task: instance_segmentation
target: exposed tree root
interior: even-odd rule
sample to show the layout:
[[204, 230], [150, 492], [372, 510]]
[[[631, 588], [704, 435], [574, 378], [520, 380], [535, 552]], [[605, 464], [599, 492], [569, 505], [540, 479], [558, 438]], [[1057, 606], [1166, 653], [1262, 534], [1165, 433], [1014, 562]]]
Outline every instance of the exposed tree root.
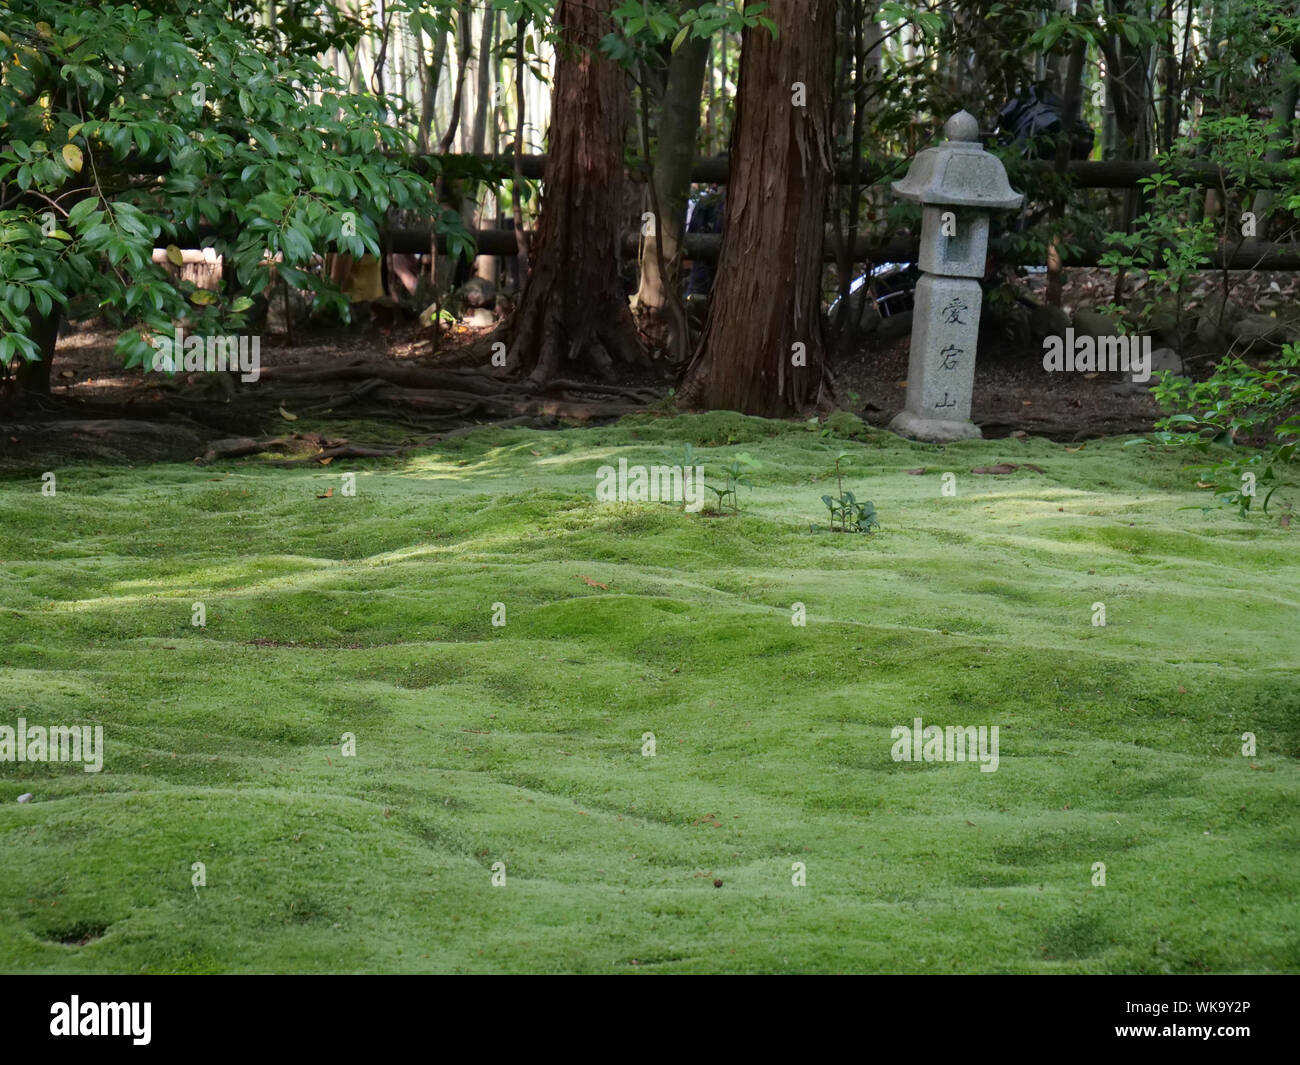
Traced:
[[[322, 366], [305, 364], [262, 367], [258, 387], [241, 388], [234, 401], [177, 394], [169, 388], [131, 395], [120, 403], [62, 397], [47, 402], [49, 410], [31, 411], [4, 430], [10, 435], [0, 442], [0, 456], [67, 451], [70, 444], [96, 438], [89, 449], [133, 460], [194, 458], [199, 464], [268, 452], [276, 453], [275, 465], [319, 463], [338, 458], [385, 457], [478, 428], [459, 425], [462, 419], [482, 418], [504, 426], [550, 419], [585, 421], [615, 418], [643, 411], [662, 396], [655, 389], [565, 378], [508, 380], [504, 369], [495, 374], [473, 369], [447, 369], [375, 360], [359, 360], [346, 365]], [[367, 446], [342, 439], [330, 440], [302, 430], [267, 436], [262, 432], [278, 406], [287, 417], [367, 417], [382, 409], [388, 418], [405, 413], [416, 419], [433, 418], [433, 426], [413, 425], [417, 432], [426, 433], [445, 418], [452, 428], [408, 447]]]
[[642, 405], [575, 401], [561, 399], [517, 397], [505, 394], [494, 396], [479, 396], [461, 393], [443, 392], [431, 393], [407, 389], [387, 388], [373, 392], [374, 399], [385, 403], [426, 412], [452, 412], [469, 415], [509, 416], [514, 415], [540, 415], [582, 421], [619, 417], [644, 410]]
[[34, 422], [14, 422], [0, 424], [0, 454], [32, 449], [77, 452], [88, 454], [116, 451], [132, 455], [151, 452], [174, 456], [201, 446], [202, 435], [192, 428], [173, 423], [119, 418], [115, 419], [68, 419]]
[[366, 382], [373, 379], [408, 388], [421, 389], [450, 389], [455, 391], [488, 394], [500, 392], [504, 381], [474, 371], [464, 370], [442, 370], [386, 363], [358, 362], [346, 366], [326, 368], [304, 368], [293, 366], [266, 367], [261, 372], [261, 380], [317, 384], [331, 382], [355, 381]]
[[[655, 389], [561, 378], [511, 380], [473, 370], [439, 369], [371, 362], [359, 362], [347, 366], [328, 368], [271, 367], [262, 370], [262, 379], [292, 385], [309, 385], [358, 380], [360, 384], [342, 397], [322, 399], [316, 410], [335, 409], [368, 398], [384, 400], [393, 398], [393, 390], [383, 387], [389, 385], [413, 394], [418, 391], [430, 393], [420, 406], [426, 409], [459, 410], [448, 403], [472, 403], [475, 396], [506, 402], [513, 400], [523, 402], [541, 393], [582, 401], [579, 396], [604, 395], [620, 397], [638, 405], [656, 402], [661, 396]], [[476, 413], [475, 409], [467, 409], [463, 413]]]
[[548, 419], [528, 414], [489, 423], [466, 426], [433, 435], [420, 441], [401, 445], [379, 446], [355, 444], [345, 440], [332, 440], [313, 433], [292, 434], [288, 437], [280, 437], [257, 440], [249, 437], [233, 438], [217, 441], [195, 462], [200, 465], [207, 465], [224, 458], [233, 458], [262, 453], [309, 450], [313, 453], [298, 458], [268, 460], [266, 465], [281, 467], [327, 464], [338, 458], [382, 458], [399, 456], [440, 442], [470, 434], [484, 428], [504, 428], [544, 424]]

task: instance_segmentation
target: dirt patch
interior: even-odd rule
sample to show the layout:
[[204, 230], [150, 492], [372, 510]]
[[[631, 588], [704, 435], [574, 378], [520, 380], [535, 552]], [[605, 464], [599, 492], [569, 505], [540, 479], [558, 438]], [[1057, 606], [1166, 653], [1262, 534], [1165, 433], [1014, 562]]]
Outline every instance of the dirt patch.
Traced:
[[[1159, 412], [1156, 403], [1144, 389], [1141, 394], [1115, 395], [1111, 387], [1129, 381], [1127, 374], [1044, 373], [1041, 345], [998, 345], [982, 339], [974, 380], [972, 419], [988, 438], [1005, 437], [1017, 432], [1069, 440], [1149, 431]], [[910, 340], [905, 336], [852, 357], [837, 360], [834, 367], [843, 404], [873, 425], [884, 426], [904, 407]]]
[[40, 938], [52, 943], [58, 943], [67, 947], [78, 948], [83, 947], [103, 937], [108, 929], [109, 925], [92, 922], [79, 922], [65, 928], [38, 933]]

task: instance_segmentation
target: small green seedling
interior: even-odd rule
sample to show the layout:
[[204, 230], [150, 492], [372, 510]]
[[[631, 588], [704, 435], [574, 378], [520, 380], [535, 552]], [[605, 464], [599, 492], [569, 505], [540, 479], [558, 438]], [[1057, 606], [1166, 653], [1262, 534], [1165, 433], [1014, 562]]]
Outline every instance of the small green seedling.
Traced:
[[[693, 446], [689, 441], [683, 444], [682, 458], [678, 464], [678, 468], [681, 473], [683, 487], [687, 484], [696, 463], [696, 457]], [[687, 504], [685, 491], [683, 489], [682, 510], [685, 511]]]
[[739, 513], [738, 486], [754, 488], [752, 481], [744, 475], [745, 468], [760, 469], [762, 464], [744, 452], [735, 456], [729, 465], [724, 468], [726, 475], [726, 485], [721, 488], [710, 485], [706, 486], [718, 496], [718, 504], [720, 511], [729, 504], [733, 512]]
[[852, 452], [842, 451], [836, 456], [835, 464], [838, 492], [837, 498], [828, 494], [821, 496], [830, 513], [831, 531], [868, 533], [879, 525], [874, 504], [870, 501], [858, 502], [853, 492], [843, 490], [841, 462], [851, 456]]

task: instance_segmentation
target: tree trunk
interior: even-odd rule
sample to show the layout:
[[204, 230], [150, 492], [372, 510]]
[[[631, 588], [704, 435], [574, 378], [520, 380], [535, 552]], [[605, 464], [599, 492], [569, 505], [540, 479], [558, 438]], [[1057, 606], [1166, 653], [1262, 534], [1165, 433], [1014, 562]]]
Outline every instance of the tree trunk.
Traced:
[[613, 29], [609, 14], [615, 0], [560, 0], [555, 17], [561, 34], [552, 100], [550, 141], [542, 204], [528, 280], [516, 315], [511, 319], [508, 367], [540, 384], [553, 377], [564, 361], [581, 361], [607, 379], [613, 379], [612, 361], [646, 362], [618, 273], [618, 248], [624, 179], [622, 158], [627, 120], [627, 80], [621, 68], [599, 51], [599, 41]]
[[[1265, 154], [1265, 162], [1277, 163], [1281, 161], [1286, 150], [1293, 143], [1292, 131], [1297, 103], [1300, 99], [1300, 85], [1297, 81], [1296, 59], [1289, 55], [1278, 62], [1275, 78], [1275, 97], [1272, 103], [1271, 120], [1276, 128], [1270, 133], [1270, 142]], [[1267, 218], [1272, 208], [1275, 194], [1270, 188], [1256, 193], [1250, 208], [1257, 218], [1258, 236], [1263, 237], [1267, 234]]]
[[[1072, 45], [1066, 65], [1063, 88], [1062, 131], [1056, 147], [1054, 164], [1057, 175], [1064, 179], [1068, 166], [1074, 129], [1080, 114], [1082, 94], [1082, 81], [1085, 63], [1087, 41], [1081, 37]], [[1063, 298], [1063, 276], [1058, 237], [1053, 236], [1048, 248], [1045, 302], [1060, 308]], [[1064, 197], [1054, 199], [1050, 215], [1055, 223], [1064, 217], [1066, 204]]]
[[[1118, 137], [1114, 157], [1121, 160], [1144, 160], [1150, 158], [1149, 123], [1150, 100], [1148, 90], [1147, 73], [1150, 60], [1149, 48], [1133, 44], [1121, 33], [1115, 41], [1114, 48], [1107, 53], [1107, 93], [1114, 101], [1115, 120]], [[1139, 189], [1130, 189], [1125, 192], [1121, 231], [1130, 232], [1134, 220], [1142, 211], [1145, 198]], [[1145, 18], [1150, 17], [1149, 0], [1111, 0], [1111, 10], [1116, 14]]]
[[439, 153], [447, 154], [458, 130], [461, 118], [464, 85], [467, 65], [472, 55], [473, 47], [471, 27], [472, 9], [469, 0], [462, 0], [459, 10], [457, 31], [458, 43], [458, 59], [451, 113], [448, 126], [439, 143]]
[[715, 81], [715, 54], [713, 40], [711, 36], [708, 40], [708, 51], [706, 65], [704, 111], [704, 150], [707, 155], [715, 155], [714, 120]]
[[[853, 90], [848, 105], [848, 114], [840, 129], [849, 128], [850, 153], [849, 162], [851, 182], [837, 190], [841, 196], [847, 195], [847, 205], [836, 210], [837, 273], [839, 290], [837, 315], [832, 325], [834, 341], [851, 344], [856, 338], [860, 315], [850, 313], [853, 302], [851, 295], [853, 272], [852, 252], [859, 234], [862, 198], [870, 192], [861, 186], [860, 177], [863, 135], [866, 113], [866, 50], [864, 34], [866, 15], [862, 8], [862, 0], [849, 0], [847, 33], [850, 38], [847, 47], [841, 51], [842, 78], [847, 78], [847, 69], [851, 64]], [[838, 229], [838, 221], [847, 215], [847, 234]], [[836, 92], [839, 99], [845, 99], [845, 90], [842, 83]], [[865, 301], [868, 293], [865, 289], [858, 301], [859, 308]]]
[[524, 226], [522, 196], [524, 187], [522, 174], [524, 134], [527, 114], [524, 75], [526, 67], [524, 61], [525, 20], [521, 17], [516, 26], [515, 53], [516, 122], [513, 149], [513, 180], [511, 188], [512, 212], [517, 250], [515, 269], [519, 290], [525, 287], [529, 272], [529, 245]]
[[[670, 60], [658, 127], [658, 141], [652, 176], [662, 218], [656, 218], [655, 235], [647, 235], [640, 254], [640, 283], [636, 299], [637, 307], [662, 308], [666, 299], [665, 286], [676, 286], [680, 266], [679, 249], [684, 232], [691, 171], [695, 158], [700, 125], [700, 107], [709, 45], [708, 38], [686, 40]], [[659, 268], [659, 247], [667, 266], [668, 278], [661, 278]], [[693, 0], [687, 7], [697, 9], [704, 0]]]
[[62, 306], [55, 303], [49, 315], [40, 315], [33, 306], [29, 306], [27, 314], [30, 325], [29, 337], [36, 344], [41, 358], [36, 361], [25, 361], [19, 355], [16, 373], [17, 386], [20, 399], [23, 395], [48, 396], [51, 388], [51, 371], [57, 340], [58, 330], [62, 315]]
[[417, 64], [420, 68], [424, 82], [421, 103], [421, 110], [418, 140], [419, 150], [423, 155], [429, 151], [431, 140], [431, 134], [436, 118], [436, 97], [446, 50], [446, 33], [439, 33], [436, 37], [430, 62], [426, 64], [424, 58], [422, 33], [415, 33]]
[[[472, 131], [471, 150], [476, 155], [482, 155], [486, 149], [488, 121], [492, 94], [491, 90], [493, 69], [492, 54], [497, 24], [497, 11], [489, 7], [483, 11], [477, 60], [475, 109]], [[467, 228], [488, 228], [487, 221], [483, 218], [484, 198], [484, 184], [475, 185], [473, 201], [473, 215]], [[495, 258], [487, 256], [479, 256], [474, 264], [477, 276], [496, 282]]]
[[[766, 12], [779, 27], [779, 40], [762, 28], [745, 31], [731, 157], [732, 166], [719, 266], [703, 337], [683, 380], [681, 404], [776, 417], [799, 413], [826, 398], [820, 299], [826, 197], [833, 173], [831, 149], [831, 97], [835, 44], [835, 0], [776, 0]], [[807, 93], [800, 106], [795, 94], [795, 82]]]
[[476, 155], [481, 155], [485, 151], [488, 120], [491, 98], [492, 64], [491, 59], [497, 22], [496, 11], [489, 9], [484, 11], [479, 44], [478, 57], [476, 104], [472, 135], [472, 152]]

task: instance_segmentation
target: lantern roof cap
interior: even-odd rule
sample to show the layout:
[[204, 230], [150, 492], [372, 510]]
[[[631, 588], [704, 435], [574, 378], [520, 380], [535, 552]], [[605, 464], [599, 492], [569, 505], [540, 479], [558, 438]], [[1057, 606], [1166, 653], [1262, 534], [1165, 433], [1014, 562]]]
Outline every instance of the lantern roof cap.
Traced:
[[990, 209], [1012, 209], [1020, 206], [1024, 196], [1010, 188], [1003, 164], [997, 157], [985, 151], [979, 141], [978, 121], [964, 109], [950, 117], [943, 128], [948, 140], [936, 146], [925, 149], [916, 155], [905, 178], [892, 183], [893, 192], [900, 197], [920, 204], [962, 206]]

